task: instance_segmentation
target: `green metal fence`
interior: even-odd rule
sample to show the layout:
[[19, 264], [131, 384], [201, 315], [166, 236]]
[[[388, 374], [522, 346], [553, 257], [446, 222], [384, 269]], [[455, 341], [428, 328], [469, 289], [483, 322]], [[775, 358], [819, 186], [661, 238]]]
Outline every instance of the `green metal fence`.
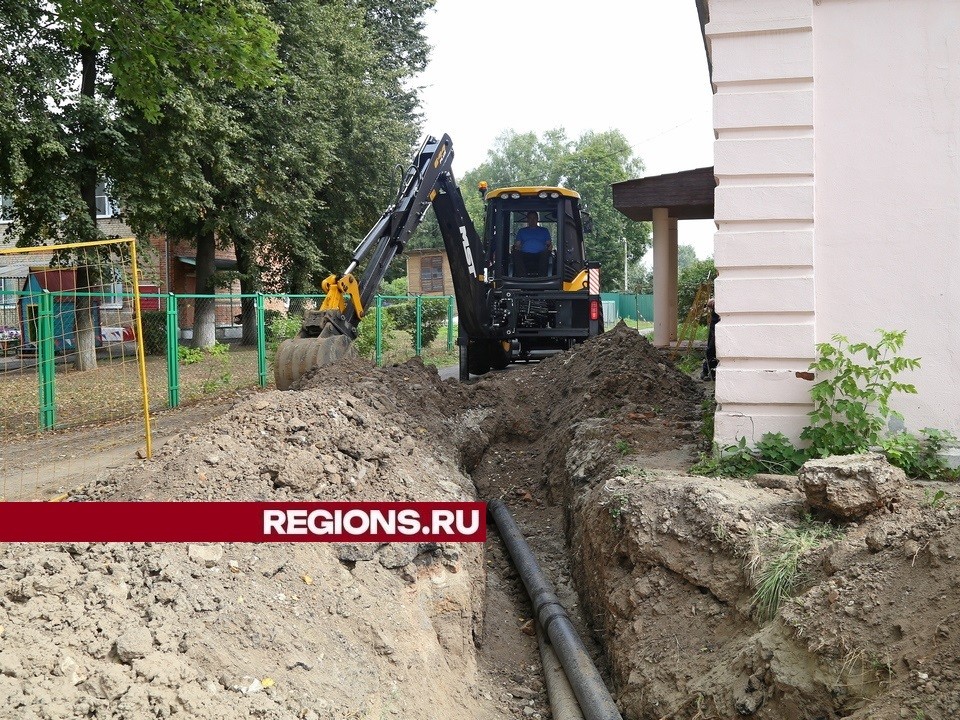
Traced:
[[[143, 341], [147, 353], [146, 372], [151, 408], [173, 407], [210, 395], [217, 395], [242, 387], [272, 385], [272, 357], [280, 341], [297, 333], [304, 309], [321, 305], [324, 295], [278, 295], [258, 294], [190, 295], [170, 294], [141, 294]], [[64, 399], [83, 374], [72, 370], [69, 362], [71, 351], [58, 342], [53, 294], [44, 293], [30, 316], [28, 329], [20, 310], [3, 329], [32, 342], [0, 342], [0, 396], [6, 406], [0, 414], [0, 434], [19, 434], [102, 421], [89, 402], [98, 398], [92, 391], [64, 411]], [[428, 353], [431, 362], [456, 363], [455, 358], [444, 355], [455, 351], [456, 319], [453, 296], [377, 296], [361, 324], [358, 345], [365, 339], [368, 357], [378, 365]], [[110, 326], [123, 331], [115, 343], [98, 342], [98, 351], [102, 355], [106, 382], [111, 383], [105, 355], [130, 359], [134, 324], [131, 295], [126, 293], [123, 310], [111, 315]], [[199, 301], [215, 303], [217, 345], [212, 352], [192, 348], [192, 325]], [[243, 344], [241, 307], [253, 312], [253, 328]], [[18, 307], [24, 293], [6, 292], [4, 306]], [[96, 303], [104, 303], [108, 296], [89, 293]], [[23, 412], [16, 412], [17, 403], [23, 405]]]
[[607, 318], [605, 313], [605, 319], [616, 320], [623, 318], [645, 322], [653, 322], [653, 294], [602, 293], [601, 298], [604, 303], [613, 303], [616, 313], [616, 318]]

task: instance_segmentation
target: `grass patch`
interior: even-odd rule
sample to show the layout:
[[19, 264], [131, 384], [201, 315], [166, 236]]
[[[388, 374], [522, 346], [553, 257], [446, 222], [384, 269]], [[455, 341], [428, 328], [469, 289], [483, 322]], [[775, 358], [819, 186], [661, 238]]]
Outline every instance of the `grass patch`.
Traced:
[[757, 551], [748, 563], [748, 569], [756, 579], [752, 605], [757, 616], [762, 621], [768, 621], [774, 617], [785, 599], [793, 594], [801, 581], [800, 564], [804, 556], [824, 543], [840, 536], [840, 532], [831, 525], [806, 518], [798, 528], [784, 528], [776, 534], [769, 557]]

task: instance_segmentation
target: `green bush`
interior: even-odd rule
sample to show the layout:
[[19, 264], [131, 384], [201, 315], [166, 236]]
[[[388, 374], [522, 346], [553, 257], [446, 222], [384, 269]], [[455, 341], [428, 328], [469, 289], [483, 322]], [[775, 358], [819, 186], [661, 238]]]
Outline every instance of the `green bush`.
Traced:
[[178, 345], [178, 359], [180, 364], [187, 365], [196, 364], [202, 362], [204, 355], [203, 349], [199, 348], [195, 348], [183, 345]]
[[957, 442], [957, 438], [948, 432], [927, 428], [921, 430], [922, 438], [906, 431], [887, 436], [886, 427], [891, 418], [902, 419], [902, 415], [890, 407], [889, 400], [894, 392], [917, 393], [915, 386], [894, 379], [902, 372], [919, 368], [919, 358], [905, 358], [898, 355], [903, 345], [905, 332], [878, 331], [881, 340], [875, 345], [860, 343], [851, 344], [843, 335], [835, 335], [832, 343], [817, 344], [818, 359], [809, 367], [825, 376], [810, 390], [815, 409], [809, 414], [811, 422], [801, 433], [801, 439], [809, 441], [810, 448], [796, 449], [781, 433], [763, 435], [754, 448], [748, 448], [744, 437], [736, 444], [720, 448], [715, 445], [712, 455], [703, 454], [691, 471], [702, 475], [747, 476], [761, 472], [794, 473], [808, 459], [836, 455], [860, 453], [878, 449], [884, 453], [891, 464], [901, 468], [910, 477], [925, 479], [956, 479], [959, 473], [948, 468], [938, 454], [947, 446]]
[[753, 448], [748, 447], [746, 438], [740, 438], [739, 443], [719, 448], [715, 444], [713, 454], [701, 454], [699, 461], [690, 469], [693, 474], [712, 476], [747, 477], [760, 473], [794, 474], [810, 456], [806, 451], [795, 448], [786, 436], [781, 433], [765, 433]]
[[943, 478], [956, 479], [956, 472], [947, 468], [938, 454], [946, 445], [957, 442], [957, 438], [949, 432], [927, 428], [921, 430], [922, 438], [907, 432], [901, 432], [880, 440], [880, 447], [890, 462], [899, 467], [910, 477], [924, 479], [939, 479]]
[[[712, 281], [718, 275], [712, 257], [704, 260], [698, 260], [679, 271], [678, 284], [678, 316], [682, 322], [689, 312], [695, 298], [697, 291], [702, 284]], [[701, 321], [706, 322], [710, 316], [704, 316]]]
[[890, 418], [902, 419], [902, 415], [888, 406], [893, 392], [917, 393], [915, 386], [893, 379], [902, 372], [919, 368], [919, 358], [907, 358], [897, 355], [903, 345], [906, 332], [877, 330], [881, 340], [875, 345], [864, 343], [852, 343], [843, 335], [833, 335], [832, 343], [821, 343], [816, 346], [818, 357], [809, 369], [828, 376], [813, 386], [811, 392], [814, 408], [809, 415], [811, 423], [801, 434], [801, 439], [809, 441], [813, 455], [820, 457], [837, 454], [861, 453], [880, 445], [881, 437]]
[[178, 359], [181, 364], [188, 365], [196, 364], [201, 362], [208, 357], [221, 359], [226, 363], [226, 356], [230, 347], [224, 343], [215, 343], [213, 346], [205, 349], [201, 348], [197, 348], [181, 345], [178, 346]]
[[[361, 321], [358, 327], [358, 335], [354, 344], [358, 355], [371, 360], [375, 360], [376, 342], [376, 323], [375, 308], [371, 308]], [[389, 312], [381, 312], [381, 350], [384, 355], [391, 347], [391, 335], [394, 329], [394, 322]]]
[[[442, 329], [446, 327], [448, 299], [444, 298], [432, 298], [424, 297], [421, 302], [421, 341], [422, 347], [426, 347], [436, 339]], [[416, 302], [412, 300], [392, 305], [388, 308], [397, 329], [406, 331], [411, 334], [411, 341], [414, 347], [416, 343]]]
[[274, 314], [270, 318], [269, 322], [265, 319], [266, 328], [265, 339], [268, 356], [273, 357], [280, 343], [287, 339], [295, 337], [300, 331], [302, 324], [302, 317], [297, 315], [283, 315], [277, 311], [268, 311]]
[[141, 316], [141, 322], [143, 337], [144, 351], [150, 355], [165, 355], [167, 346], [166, 313], [162, 311], [142, 311]]

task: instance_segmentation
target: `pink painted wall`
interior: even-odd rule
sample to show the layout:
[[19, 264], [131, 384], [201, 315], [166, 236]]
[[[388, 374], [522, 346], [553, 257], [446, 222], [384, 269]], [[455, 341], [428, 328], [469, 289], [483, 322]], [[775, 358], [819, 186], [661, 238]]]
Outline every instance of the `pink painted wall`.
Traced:
[[745, 437], [754, 442], [764, 432], [780, 430], [796, 440], [809, 412], [809, 382], [797, 376], [815, 356], [815, 345], [840, 332], [856, 340], [873, 340], [875, 328], [908, 330], [907, 353], [922, 358], [922, 369], [909, 377], [921, 393], [896, 401], [911, 431], [930, 426], [960, 431], [960, 291], [960, 0], [709, 0], [710, 21], [706, 30], [713, 65], [716, 190], [715, 258], [720, 275], [716, 288], [717, 308], [723, 319], [719, 327], [716, 440], [723, 444]]

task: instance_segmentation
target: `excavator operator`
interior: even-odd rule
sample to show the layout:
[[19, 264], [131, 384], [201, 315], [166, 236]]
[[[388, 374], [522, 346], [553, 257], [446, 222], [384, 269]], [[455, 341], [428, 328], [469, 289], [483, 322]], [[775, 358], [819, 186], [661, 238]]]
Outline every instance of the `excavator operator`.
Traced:
[[529, 211], [526, 216], [527, 226], [518, 230], [514, 247], [514, 256], [515, 274], [519, 276], [545, 276], [548, 262], [552, 249], [552, 239], [548, 229], [539, 225], [539, 214], [535, 211]]

